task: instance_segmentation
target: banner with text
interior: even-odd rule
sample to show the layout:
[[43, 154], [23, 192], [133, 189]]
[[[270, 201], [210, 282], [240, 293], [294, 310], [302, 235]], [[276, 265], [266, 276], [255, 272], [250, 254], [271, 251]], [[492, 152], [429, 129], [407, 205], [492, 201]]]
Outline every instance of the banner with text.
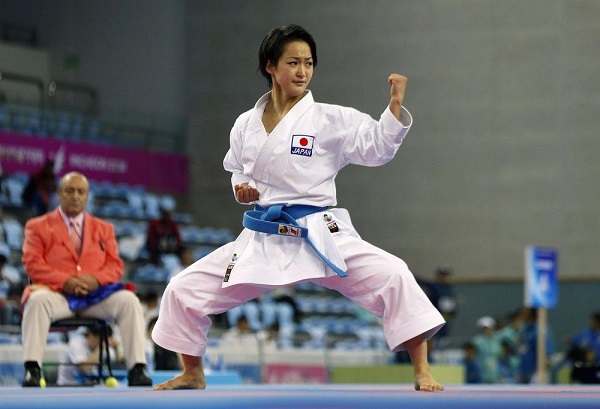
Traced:
[[558, 253], [556, 249], [531, 246], [525, 248], [525, 281], [524, 302], [526, 306], [536, 308], [553, 308], [557, 305], [558, 299]]
[[124, 183], [130, 185], [141, 185], [149, 190], [162, 193], [185, 194], [188, 188], [188, 162], [185, 155], [145, 151], [142, 150], [69, 141], [51, 138], [40, 138], [9, 132], [0, 132], [0, 165], [5, 176], [17, 172], [33, 173], [40, 170], [47, 160], [54, 160], [57, 177], [72, 171], [81, 172], [91, 180], [98, 182]]

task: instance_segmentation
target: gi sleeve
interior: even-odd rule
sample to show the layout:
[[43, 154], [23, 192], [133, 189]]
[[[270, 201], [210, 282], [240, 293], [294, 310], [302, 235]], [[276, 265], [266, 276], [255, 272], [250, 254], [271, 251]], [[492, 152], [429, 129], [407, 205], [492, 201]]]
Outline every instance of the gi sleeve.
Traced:
[[381, 115], [380, 120], [376, 121], [368, 115], [352, 110], [344, 115], [345, 126], [352, 132], [347, 135], [342, 145], [342, 150], [346, 163], [372, 167], [384, 165], [390, 161], [395, 155], [412, 124], [412, 117], [406, 109], [402, 106], [400, 121], [393, 115], [388, 107]]

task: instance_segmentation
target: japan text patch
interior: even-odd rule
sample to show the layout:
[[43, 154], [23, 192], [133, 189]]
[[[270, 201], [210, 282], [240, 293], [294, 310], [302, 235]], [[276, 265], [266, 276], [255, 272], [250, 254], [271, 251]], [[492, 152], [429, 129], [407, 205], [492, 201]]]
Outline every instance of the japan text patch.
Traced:
[[299, 155], [304, 156], [312, 156], [313, 147], [314, 141], [314, 136], [302, 135], [293, 135], [292, 137], [291, 150], [291, 154]]

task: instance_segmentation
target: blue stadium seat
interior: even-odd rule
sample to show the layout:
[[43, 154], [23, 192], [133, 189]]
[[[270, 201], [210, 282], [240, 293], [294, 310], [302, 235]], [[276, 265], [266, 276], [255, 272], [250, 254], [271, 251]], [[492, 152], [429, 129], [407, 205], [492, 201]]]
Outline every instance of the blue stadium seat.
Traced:
[[143, 196], [145, 212], [146, 216], [150, 219], [156, 219], [160, 217], [160, 204], [159, 197], [155, 194], [147, 193]]
[[306, 314], [307, 313], [311, 313], [312, 311], [312, 301], [310, 298], [304, 297], [297, 297], [296, 300], [297, 305], [300, 311], [301, 311]]
[[101, 128], [99, 120], [96, 118], [91, 118], [88, 123], [87, 130], [87, 139], [91, 142], [99, 142], [103, 141], [103, 139], [101, 135]]
[[22, 194], [26, 184], [27, 180], [24, 181], [16, 177], [12, 176], [7, 176], [2, 182], [2, 183], [6, 196], [7, 205], [14, 207], [20, 208], [24, 206], [22, 198]]
[[167, 277], [169, 272], [163, 268], [152, 264], [147, 264], [137, 269], [134, 273], [134, 277], [136, 281], [145, 282], [149, 282], [162, 283], [166, 282]]
[[28, 135], [33, 135], [38, 133], [41, 128], [41, 124], [40, 111], [36, 108], [20, 106], [14, 106], [12, 109], [12, 128], [16, 131]]
[[99, 197], [110, 198], [115, 198], [116, 196], [116, 191], [115, 187], [113, 183], [108, 181], [104, 181], [102, 182], [96, 183], [95, 182], [94, 187], [97, 196]]
[[49, 135], [53, 136], [56, 134], [57, 122], [57, 116], [54, 111], [46, 110], [41, 113], [41, 130], [45, 135]]
[[11, 123], [10, 113], [8, 109], [4, 105], [0, 105], [0, 130], [4, 131], [8, 131], [12, 130]]
[[235, 326], [240, 317], [244, 314], [242, 309], [241, 306], [237, 306], [237, 307], [230, 309], [226, 312], [228, 324], [231, 327]]
[[306, 327], [305, 326], [305, 331], [309, 333], [311, 337], [311, 340], [318, 341], [324, 341], [327, 333], [327, 331], [325, 327], [318, 325], [310, 325]]
[[179, 223], [184, 224], [188, 224], [193, 222], [193, 218], [191, 214], [187, 213], [174, 213], [172, 216], [173, 220], [174, 220]]
[[108, 202], [103, 206], [98, 208], [96, 211], [100, 216], [108, 218], [127, 218], [132, 216], [132, 212], [128, 204], [122, 202], [118, 200], [113, 200]]
[[335, 344], [334, 349], [339, 350], [347, 351], [351, 351], [358, 350], [360, 347], [358, 343], [354, 341], [340, 341]]
[[289, 303], [285, 302], [280, 302], [276, 304], [277, 308], [277, 316], [280, 326], [294, 325], [294, 311], [292, 307]]
[[161, 262], [163, 267], [164, 268], [169, 271], [172, 271], [177, 268], [181, 269], [181, 263], [179, 257], [175, 254], [167, 253], [169, 254], [162, 254], [160, 257]]
[[85, 117], [81, 115], [74, 115], [72, 118], [71, 127], [69, 135], [69, 139], [74, 141], [78, 141], [82, 139], [83, 135], [84, 125], [85, 121]]
[[114, 187], [115, 191], [114, 192], [116, 198], [125, 199], [125, 201], [132, 190], [132, 189], [130, 185], [123, 183], [117, 183]]
[[23, 227], [17, 220], [8, 218], [3, 220], [3, 226], [7, 245], [13, 250], [20, 250], [22, 246], [23, 240]]
[[176, 199], [171, 195], [164, 195], [159, 198], [160, 203], [160, 207], [167, 209], [174, 210], [175, 210], [177, 203], [176, 204]]
[[260, 318], [260, 311], [257, 302], [248, 302], [227, 311], [227, 317], [228, 323], [230, 327], [234, 327], [237, 323], [241, 316], [245, 316], [248, 322], [249, 326], [252, 330], [257, 331], [262, 329], [262, 324]]
[[292, 339], [283, 337], [280, 336], [278, 339], [278, 345], [279, 349], [292, 349], [294, 348], [294, 344]]
[[218, 244], [225, 244], [233, 240], [233, 235], [231, 231], [227, 228], [218, 228], [214, 233], [216, 237], [215, 240], [217, 245]]
[[269, 328], [270, 326], [278, 321], [278, 315], [277, 304], [271, 301], [261, 301], [259, 305], [261, 317], [262, 324], [264, 328]]
[[326, 349], [325, 348], [325, 342], [322, 340], [318, 340], [312, 339], [303, 343], [302, 346], [303, 349], [318, 350]]
[[0, 332], [0, 344], [10, 344], [14, 345], [19, 344], [19, 337], [8, 333], [4, 333]]
[[112, 220], [109, 220], [113, 225], [115, 229], [115, 233], [117, 237], [130, 236], [134, 236], [135, 228], [133, 222], [129, 220], [121, 220], [116, 219]]
[[70, 115], [66, 113], [62, 112], [56, 114], [56, 126], [54, 130], [54, 136], [61, 139], [69, 139], [71, 132], [71, 126], [72, 124]]
[[221, 340], [220, 338], [212, 337], [208, 337], [207, 342], [207, 346], [210, 347], [214, 347], [214, 348], [222, 346], [221, 345]]
[[134, 233], [133, 235], [120, 237], [118, 240], [119, 252], [121, 256], [124, 260], [134, 261], [139, 259], [144, 260], [148, 260], [147, 252], [145, 248], [146, 236], [145, 234]]
[[215, 250], [215, 248], [210, 246], [201, 246], [203, 247], [196, 248], [193, 252], [193, 260], [198, 260], [203, 257], [209, 254], [213, 251]]
[[257, 331], [263, 329], [263, 327], [260, 318], [260, 311], [258, 305], [258, 303], [254, 302], [246, 302], [241, 306], [243, 313], [246, 317], [249, 325], [252, 330]]

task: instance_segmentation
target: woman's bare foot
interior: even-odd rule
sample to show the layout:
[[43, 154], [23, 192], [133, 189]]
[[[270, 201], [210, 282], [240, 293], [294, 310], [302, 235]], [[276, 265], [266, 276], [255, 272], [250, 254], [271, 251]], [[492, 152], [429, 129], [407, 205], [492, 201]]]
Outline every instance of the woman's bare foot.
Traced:
[[176, 377], [155, 386], [153, 390], [163, 390], [186, 389], [206, 389], [206, 382], [204, 376], [197, 376], [189, 374], [184, 373]]
[[436, 381], [430, 373], [424, 373], [419, 375], [415, 374], [415, 390], [432, 392], [435, 391], [442, 391], [445, 389], [443, 385]]
[[206, 381], [203, 368], [203, 360], [201, 356], [186, 355], [182, 353], [181, 356], [184, 370], [182, 374], [155, 386], [154, 390], [192, 389], [206, 389]]

